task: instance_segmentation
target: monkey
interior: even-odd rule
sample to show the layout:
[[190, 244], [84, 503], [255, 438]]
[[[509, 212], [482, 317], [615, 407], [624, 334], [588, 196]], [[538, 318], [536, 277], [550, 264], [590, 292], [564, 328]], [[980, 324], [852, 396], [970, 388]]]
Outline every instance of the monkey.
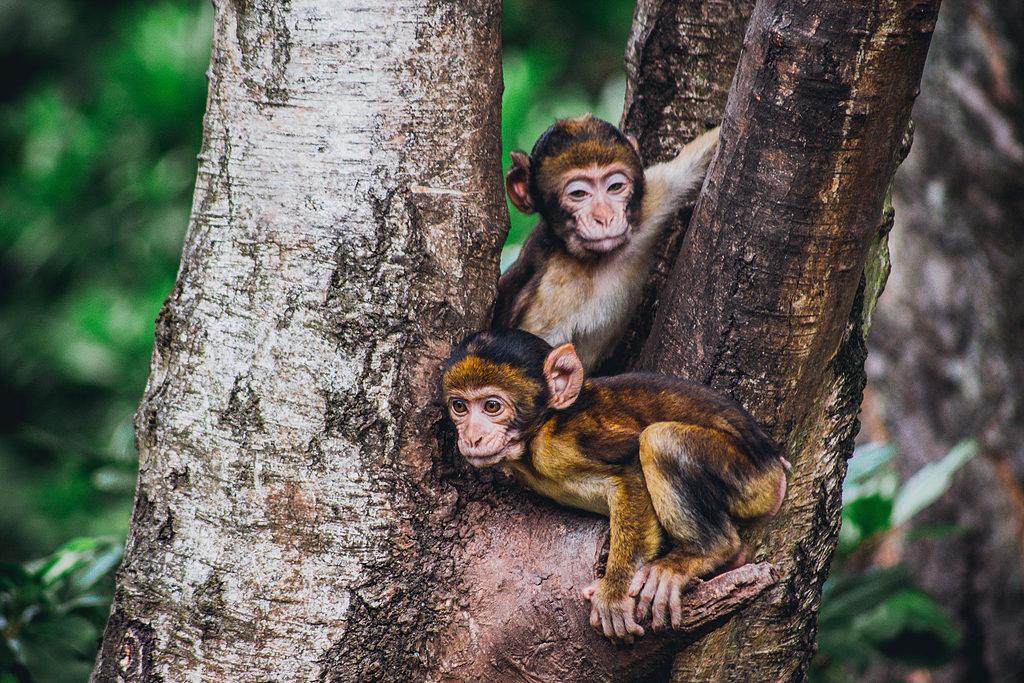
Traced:
[[741, 537], [779, 510], [786, 492], [789, 467], [774, 439], [736, 402], [699, 383], [658, 374], [630, 373], [606, 377], [587, 377], [572, 343], [553, 347], [538, 336], [519, 329], [479, 331], [457, 344], [442, 367], [441, 394], [457, 430], [457, 448], [473, 467], [504, 464], [522, 485], [559, 503], [609, 517], [610, 545], [605, 575], [583, 589], [583, 597], [591, 602], [590, 623], [614, 642], [630, 643], [645, 632], [638, 622], [651, 616], [653, 630], [680, 626], [683, 615], [680, 595], [698, 578], [745, 564], [750, 552]]
[[542, 337], [554, 346], [572, 342], [587, 372], [591, 372], [615, 350], [637, 308], [652, 262], [656, 243], [667, 221], [700, 189], [720, 133], [717, 127], [688, 143], [673, 160], [643, 169], [636, 140], [609, 123], [589, 115], [558, 121], [538, 139], [529, 157], [518, 151], [511, 153], [512, 163], [506, 177], [506, 190], [512, 204], [524, 214], [539, 213], [538, 223], [525, 242], [515, 262], [499, 277], [492, 328], [521, 328]]

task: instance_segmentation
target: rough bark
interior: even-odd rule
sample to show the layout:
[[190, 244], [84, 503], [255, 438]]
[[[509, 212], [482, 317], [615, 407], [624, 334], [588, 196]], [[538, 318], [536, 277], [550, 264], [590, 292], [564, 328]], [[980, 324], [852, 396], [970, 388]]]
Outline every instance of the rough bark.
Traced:
[[[915, 146], [896, 180], [897, 223], [892, 235], [894, 275], [880, 303], [870, 341], [869, 385], [880, 427], [872, 436], [894, 440], [905, 476], [945, 454], [960, 438], [979, 438], [982, 452], [959, 473], [949, 494], [921, 517], [920, 523], [950, 525], [962, 531], [916, 541], [899, 551], [915, 567], [918, 581], [947, 607], [964, 631], [964, 641], [953, 663], [933, 673], [937, 683], [1024, 681], [1024, 563], [1024, 339], [1024, 91], [1024, 5], [1020, 2], [945, 0], [924, 79], [923, 95], [915, 108]], [[907, 674], [906, 667], [874, 670], [871, 680], [894, 680]]]
[[159, 315], [151, 377], [136, 419], [141, 471], [124, 566], [92, 681], [412, 680], [432, 652], [422, 642], [440, 628], [457, 568], [447, 539], [459, 493], [433, 473], [439, 464], [435, 427], [443, 413], [431, 403], [434, 376], [451, 340], [481, 322], [496, 279], [498, 251], [508, 230], [500, 170], [500, 5], [496, 0], [375, 2], [218, 1], [205, 132], [193, 212], [177, 284]]
[[[859, 3], [815, 24], [786, 2], [761, 6], [726, 116], [726, 136], [710, 181], [713, 199], [697, 206], [698, 238], [687, 240], [683, 260], [700, 266], [673, 276], [672, 313], [693, 305], [693, 333], [712, 346], [675, 355], [670, 322], [652, 337], [650, 366], [690, 372], [736, 395], [785, 441], [796, 468], [791, 499], [762, 547], [762, 556], [783, 561], [786, 583], [741, 613], [742, 628], [722, 627], [731, 611], [777, 579], [768, 566], [728, 572], [692, 595], [709, 616], [688, 633], [645, 636], [635, 647], [615, 647], [589, 627], [579, 590], [594, 579], [607, 534], [607, 521], [562, 509], [525, 492], [498, 471], [472, 471], [457, 456], [434, 390], [437, 370], [451, 343], [485, 319], [507, 221], [500, 189], [498, 3], [240, 2], [219, 3], [204, 147], [194, 209], [179, 279], [159, 318], [152, 376], [137, 419], [141, 473], [128, 549], [93, 680], [574, 681], [663, 680], [672, 652], [697, 639], [683, 660], [706, 681], [799, 677], [813, 644], [813, 609], [833, 540], [838, 487], [858, 399], [862, 348], [857, 289], [886, 181], [864, 170], [868, 160], [892, 162], [916, 58], [922, 59], [933, 5], [908, 18], [886, 6], [872, 15]], [[910, 73], [887, 92], [893, 111], [868, 97], [883, 54]], [[715, 269], [732, 301], [692, 283]], [[734, 234], [711, 247], [725, 215]]]
[[784, 443], [795, 472], [786, 506], [765, 532], [757, 556], [780, 564], [786, 583], [677, 658], [673, 681], [801, 680], [813, 651], [817, 607], [838, 530], [841, 483], [856, 427], [862, 385], [867, 316], [879, 285], [865, 280], [865, 264], [889, 221], [882, 211], [919, 83], [939, 3], [848, 3], [828, 9], [792, 2], [761, 2], [754, 10], [724, 116], [723, 137], [639, 362], [640, 368], [685, 374], [740, 399]]
[[[675, 155], [684, 143], [720, 122], [754, 0], [732, 0], [728, 2], [690, 2], [683, 0], [641, 0], [637, 6], [625, 57], [627, 85], [622, 128], [638, 140], [642, 157], [649, 163], [664, 161]], [[667, 226], [655, 252], [655, 259], [637, 315], [619, 349], [600, 370], [610, 374], [630, 368], [650, 332], [658, 305], [661, 291], [678, 255], [692, 207], [687, 207]]]
[[[433, 401], [437, 371], [451, 343], [485, 320], [507, 222], [501, 191], [499, 15], [497, 3], [234, 3], [218, 3], [209, 102], [195, 203], [178, 282], [160, 314], [150, 382], [137, 418], [141, 471], [128, 547], [93, 680], [515, 681], [537, 675], [560, 681], [637, 680], [662, 669], [681, 635], [651, 636], [638, 648], [617, 649], [590, 627], [580, 589], [593, 581], [607, 537], [607, 521], [564, 510], [528, 494], [501, 473], [472, 471], [458, 458], [441, 408]], [[776, 580], [768, 566], [731, 572], [693, 593], [696, 633], [707, 631]]]

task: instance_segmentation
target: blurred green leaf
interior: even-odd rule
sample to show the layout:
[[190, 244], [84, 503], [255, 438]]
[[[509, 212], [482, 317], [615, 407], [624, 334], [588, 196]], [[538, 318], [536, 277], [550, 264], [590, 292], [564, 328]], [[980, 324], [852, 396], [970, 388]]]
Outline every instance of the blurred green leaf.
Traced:
[[843, 506], [843, 523], [856, 525], [860, 537], [865, 538], [891, 527], [891, 515], [893, 507], [893, 502], [891, 498], [878, 494], [874, 494], [856, 498]]
[[849, 625], [864, 613], [878, 607], [898, 592], [910, 588], [913, 584], [909, 571], [903, 565], [891, 568], [870, 570], [862, 573], [845, 573], [828, 580], [823, 590], [822, 605], [819, 614], [819, 628], [830, 628], [840, 625]]
[[903, 565], [891, 568], [860, 573], [844, 574], [827, 582], [822, 598], [818, 635], [819, 655], [825, 660], [860, 669], [883, 659], [897, 660], [916, 665], [934, 666], [948, 659], [959, 642], [960, 634], [950, 619], [934, 599], [915, 588], [909, 571]]
[[95, 656], [96, 641], [105, 621], [113, 590], [113, 573], [123, 554], [122, 544], [110, 539], [78, 538], [67, 543], [50, 555], [21, 565], [0, 565], [0, 663], [22, 666], [36, 682], [82, 681], [87, 678]]
[[844, 484], [862, 484], [869, 477], [875, 474], [882, 466], [890, 463], [895, 455], [895, 449], [891, 444], [880, 442], [874, 442], [856, 447], [852, 456], [848, 461], [847, 474]]
[[964, 440], [955, 446], [942, 460], [925, 465], [906, 482], [900, 491], [894, 503], [892, 516], [894, 525], [899, 525], [907, 522], [918, 513], [933, 503], [948, 490], [954, 473], [978, 452], [978, 443], [974, 440]]
[[[899, 653], [901, 658], [931, 665], [941, 662], [960, 641], [960, 633], [950, 619], [933, 598], [916, 589], [906, 589], [894, 595], [869, 617], [862, 621], [860, 627], [867, 637], [879, 644], [889, 644], [888, 655], [893, 656], [897, 649], [892, 645], [902, 639], [905, 648]], [[929, 644], [922, 652], [912, 650], [906, 646], [913, 640]], [[908, 639], [907, 634], [914, 634]]]

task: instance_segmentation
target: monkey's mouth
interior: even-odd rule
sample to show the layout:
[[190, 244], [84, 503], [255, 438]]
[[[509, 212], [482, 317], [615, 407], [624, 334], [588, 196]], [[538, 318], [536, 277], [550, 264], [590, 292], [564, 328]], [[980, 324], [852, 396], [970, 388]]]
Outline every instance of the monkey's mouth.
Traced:
[[629, 237], [629, 231], [628, 229], [614, 235], [606, 235], [594, 237], [588, 237], [582, 234], [579, 235], [581, 246], [587, 250], [593, 252], [609, 252], [619, 247], [627, 241]]
[[474, 448], [470, 447], [464, 448], [460, 445], [459, 450], [468, 462], [475, 467], [481, 468], [494, 465], [506, 458], [516, 459], [521, 456], [524, 449], [519, 439], [514, 436], [498, 449], [494, 445]]
[[498, 452], [479, 456], [473, 455], [463, 454], [468, 462], [475, 467], [480, 468], [491, 466], [496, 464], [502, 460], [505, 455], [503, 450]]

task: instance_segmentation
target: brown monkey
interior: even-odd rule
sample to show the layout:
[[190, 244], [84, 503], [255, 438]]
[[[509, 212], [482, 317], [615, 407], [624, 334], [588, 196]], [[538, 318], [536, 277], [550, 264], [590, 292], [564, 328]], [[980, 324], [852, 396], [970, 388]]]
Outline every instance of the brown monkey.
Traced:
[[539, 335], [553, 345], [573, 343], [586, 371], [591, 371], [614, 350], [634, 314], [651, 266], [653, 250], [665, 224], [701, 187], [718, 135], [718, 127], [687, 144], [673, 160], [643, 169], [635, 141], [609, 123], [589, 115], [559, 121], [539, 138], [530, 156], [514, 151], [505, 184], [511, 203], [524, 213], [539, 212], [540, 218], [513, 265], [499, 278], [494, 328], [518, 327]]
[[611, 543], [605, 576], [584, 589], [583, 596], [592, 602], [591, 624], [611, 639], [630, 642], [645, 630], [637, 623], [653, 611], [652, 627], [679, 626], [682, 616], [680, 594], [697, 577], [744, 564], [748, 552], [738, 533], [777, 512], [786, 491], [786, 465], [776, 444], [738, 404], [700, 384], [660, 375], [634, 373], [602, 378], [585, 378], [582, 365], [570, 343], [554, 349], [542, 339], [520, 329], [478, 332], [457, 345], [443, 368], [442, 393], [458, 432], [458, 448], [471, 464], [480, 467], [504, 462], [522, 484], [560, 503], [610, 517]]

